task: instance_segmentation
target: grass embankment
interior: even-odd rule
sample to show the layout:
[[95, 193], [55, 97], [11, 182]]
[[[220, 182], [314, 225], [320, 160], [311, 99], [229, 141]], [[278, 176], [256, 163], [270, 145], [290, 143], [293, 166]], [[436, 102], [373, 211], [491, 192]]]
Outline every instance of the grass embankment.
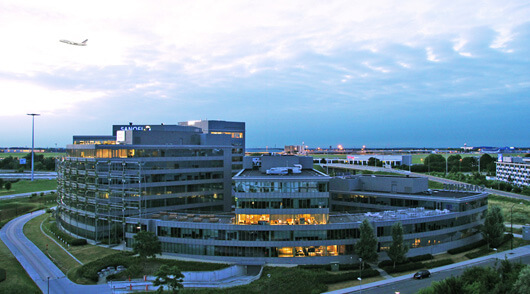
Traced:
[[0, 200], [0, 228], [12, 219], [21, 215], [35, 211], [48, 208], [55, 205], [56, 197], [56, 193], [52, 193], [42, 196], [38, 193], [37, 196]]
[[6, 280], [0, 282], [0, 293], [6, 293], [4, 294], [15, 293], [41, 293], [40, 289], [37, 286], [29, 276], [4, 243], [0, 240], [0, 268], [6, 269]]
[[513, 206], [513, 224], [518, 224], [522, 225], [526, 224], [530, 222], [530, 201], [512, 198], [496, 195], [490, 195], [488, 198], [488, 202], [489, 206], [496, 205], [500, 207], [504, 216], [505, 223], [510, 223], [511, 217], [511, 209]]
[[57, 189], [57, 180], [53, 179], [54, 180], [36, 180], [32, 181], [28, 180], [20, 180], [13, 183], [11, 189], [9, 190], [4, 189], [0, 189], [0, 196], [5, 196], [15, 194], [25, 193], [29, 193], [33, 192], [38, 193], [41, 191], [53, 190]]

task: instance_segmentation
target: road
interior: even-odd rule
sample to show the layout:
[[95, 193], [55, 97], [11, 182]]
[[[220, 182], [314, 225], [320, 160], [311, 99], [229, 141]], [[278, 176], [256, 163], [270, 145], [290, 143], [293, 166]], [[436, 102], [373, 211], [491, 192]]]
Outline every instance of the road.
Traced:
[[[320, 164], [324, 168], [328, 167], [331, 168], [336, 168], [358, 170], [365, 170], [375, 172], [389, 172], [421, 177], [425, 177], [432, 181], [448, 184], [462, 184], [469, 185], [468, 183], [442, 178], [424, 174], [411, 172], [397, 169], [386, 168], [369, 166], [356, 165], [348, 164]], [[522, 195], [499, 190], [486, 188], [485, 191], [489, 193], [507, 197], [525, 200], [530, 201], [530, 196]]]
[[27, 214], [19, 217], [11, 221], [0, 230], [0, 237], [37, 285], [43, 293], [64, 294], [72, 293], [83, 294], [99, 293], [97, 294], [111, 293], [111, 289], [107, 284], [97, 285], [79, 285], [70, 281], [55, 264], [26, 237], [23, 232], [23, 227], [25, 223], [31, 219], [44, 213], [44, 211], [39, 211], [32, 214]]
[[[5, 179], [31, 179], [31, 172], [18, 173], [8, 172], [0, 172], [0, 178]], [[34, 172], [34, 179], [38, 180], [43, 179], [56, 179], [57, 177], [57, 172]]]
[[526, 264], [530, 264], [530, 246], [520, 247], [510, 251], [506, 251], [491, 255], [442, 267], [431, 270], [431, 277], [426, 279], [418, 280], [412, 279], [412, 274], [391, 279], [376, 282], [365, 285], [361, 285], [361, 289], [357, 286], [330, 292], [327, 293], [331, 294], [361, 293], [368, 294], [393, 293], [408, 294], [413, 294], [424, 288], [430, 286], [432, 282], [442, 280], [452, 276], [459, 276], [468, 268], [474, 266], [491, 266], [502, 259], [507, 258], [512, 261]]
[[40, 195], [40, 193], [44, 193], [47, 194], [52, 192], [56, 192], [56, 190], [46, 190], [44, 191], [40, 191], [24, 193], [14, 194], [4, 196], [0, 196], [0, 200], [4, 200], [17, 198], [30, 197], [31, 195], [36, 193]]

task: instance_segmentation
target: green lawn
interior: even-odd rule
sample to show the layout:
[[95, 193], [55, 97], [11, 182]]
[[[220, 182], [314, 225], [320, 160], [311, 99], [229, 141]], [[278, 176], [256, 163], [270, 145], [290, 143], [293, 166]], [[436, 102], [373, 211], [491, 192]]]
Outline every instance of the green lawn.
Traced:
[[530, 201], [523, 200], [495, 195], [490, 195], [488, 198], [488, 202], [489, 206], [496, 205], [500, 207], [504, 216], [505, 223], [510, 223], [511, 219], [511, 209], [513, 206], [513, 223], [523, 225], [529, 223], [530, 219]]
[[3, 282], [0, 282], [0, 293], [6, 293], [4, 294], [15, 293], [41, 293], [40, 289], [37, 286], [12, 254], [5, 244], [0, 240], [0, 268], [5, 268], [7, 277]]
[[0, 196], [4, 196], [9, 195], [22, 193], [35, 192], [50, 190], [54, 190], [57, 189], [57, 180], [53, 179], [54, 180], [36, 180], [32, 181], [28, 180], [21, 180], [12, 184], [11, 190], [0, 189]]

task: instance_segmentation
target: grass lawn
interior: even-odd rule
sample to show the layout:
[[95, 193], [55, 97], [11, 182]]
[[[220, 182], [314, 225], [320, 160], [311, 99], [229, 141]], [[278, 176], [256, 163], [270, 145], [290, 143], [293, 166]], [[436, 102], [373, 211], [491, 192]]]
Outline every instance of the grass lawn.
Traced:
[[24, 234], [43, 252], [50, 257], [50, 258], [58, 267], [62, 272], [66, 274], [70, 270], [80, 265], [77, 261], [76, 261], [70, 256], [58, 245], [52, 241], [48, 238], [41, 232], [40, 227], [41, 222], [49, 216], [49, 214], [44, 214], [40, 216], [33, 219], [26, 223], [24, 227]]
[[[333, 291], [346, 288], [351, 287], [359, 286], [359, 281], [355, 280], [349, 280], [351, 281], [347, 281], [328, 285], [328, 290], [326, 291]], [[376, 276], [378, 277], [363, 278], [362, 281], [363, 285], [366, 284], [382, 280], [385, 279], [381, 276]]]
[[495, 195], [490, 195], [488, 198], [488, 205], [491, 206], [496, 205], [500, 207], [504, 216], [504, 221], [509, 224], [511, 220], [511, 215], [510, 211], [513, 205], [513, 223], [523, 225], [530, 222], [530, 201], [523, 200], [512, 198]]
[[[0, 158], [5, 158], [10, 156], [15, 158], [22, 158], [31, 153], [29, 152], [25, 153], [0, 153]], [[50, 157], [54, 157], [52, 158], [58, 157], [62, 157], [66, 156], [66, 153], [65, 153], [45, 152], [43, 153], [35, 153], [35, 155], [44, 155], [45, 158]]]
[[346, 159], [348, 154], [312, 154], [308, 156], [310, 156], [314, 158], [331, 158], [342, 159]]
[[21, 180], [12, 184], [11, 190], [0, 189], [0, 196], [3, 196], [15, 194], [33, 192], [37, 192], [49, 190], [53, 190], [57, 189], [57, 180], [53, 179], [54, 180], [36, 180], [32, 181], [28, 180]]
[[0, 240], [0, 268], [5, 268], [7, 277], [3, 282], [0, 282], [0, 293], [6, 293], [4, 294], [15, 293], [41, 293], [40, 289], [36, 285], [16, 259], [11, 253], [11, 252], [4, 243]]

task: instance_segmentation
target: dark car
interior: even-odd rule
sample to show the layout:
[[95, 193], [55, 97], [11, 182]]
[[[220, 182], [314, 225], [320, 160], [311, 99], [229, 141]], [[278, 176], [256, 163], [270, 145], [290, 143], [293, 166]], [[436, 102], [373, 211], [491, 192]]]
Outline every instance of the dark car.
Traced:
[[414, 274], [413, 278], [416, 279], [421, 279], [430, 277], [431, 273], [427, 270], [421, 270]]

